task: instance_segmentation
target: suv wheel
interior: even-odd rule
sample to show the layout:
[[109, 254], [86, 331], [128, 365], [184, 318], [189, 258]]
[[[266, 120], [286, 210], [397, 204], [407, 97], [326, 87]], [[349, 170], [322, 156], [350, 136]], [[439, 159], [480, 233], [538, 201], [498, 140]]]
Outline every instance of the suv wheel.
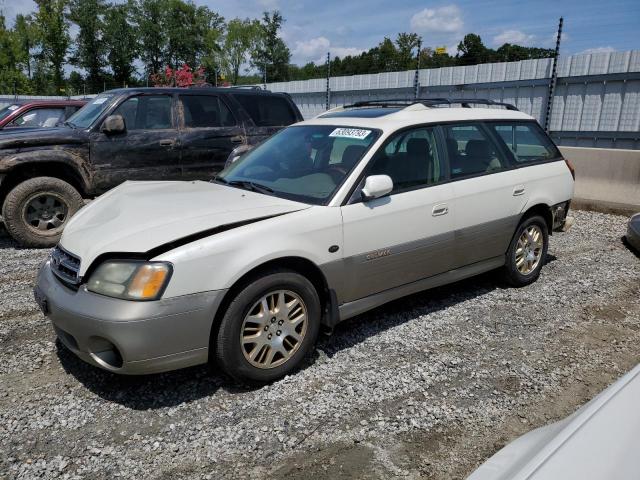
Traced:
[[65, 181], [51, 177], [37, 177], [26, 180], [14, 187], [8, 194], [4, 202], [2, 210], [3, 219], [8, 232], [20, 245], [30, 247], [50, 247], [57, 243], [62, 233], [63, 228], [69, 218], [83, 206], [83, 200], [78, 191]]
[[299, 366], [304, 358], [314, 345], [319, 332], [321, 309], [317, 292], [311, 282], [303, 276], [295, 272], [287, 270], [273, 270], [247, 283], [229, 305], [222, 319], [215, 343], [215, 358], [225, 372], [237, 380], [248, 383], [262, 383], [272, 381], [284, 376]]
[[504, 268], [506, 282], [517, 287], [528, 285], [534, 282], [539, 277], [541, 269], [545, 262], [548, 246], [548, 229], [545, 219], [538, 215], [525, 218], [518, 227], [507, 252], [506, 264]]

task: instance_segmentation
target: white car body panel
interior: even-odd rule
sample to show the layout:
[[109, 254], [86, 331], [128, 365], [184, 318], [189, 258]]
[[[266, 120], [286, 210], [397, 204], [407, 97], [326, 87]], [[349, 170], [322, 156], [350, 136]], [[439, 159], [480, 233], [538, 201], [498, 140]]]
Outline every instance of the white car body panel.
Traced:
[[627, 480], [640, 478], [640, 451], [638, 440], [640, 436], [640, 410], [638, 406], [640, 398], [640, 364], [570, 416], [556, 423], [529, 432], [506, 446], [471, 474], [467, 480]]
[[62, 247], [78, 256], [82, 261], [80, 275], [84, 274], [91, 263], [102, 253], [142, 253], [174, 240], [220, 226], [309, 208], [309, 205], [207, 182], [196, 181], [192, 182], [126, 182], [100, 197], [75, 215], [66, 227], [60, 242]]
[[[255, 267], [274, 259], [286, 257], [297, 257], [307, 259], [318, 266], [340, 258], [342, 254], [342, 230], [340, 208], [315, 206], [313, 207], [234, 229], [196, 241], [158, 256], [155, 260], [168, 261], [174, 263], [174, 272], [164, 296], [168, 297], [184, 295], [196, 292], [225, 289], [230, 287], [240, 278]], [[337, 245], [340, 249], [334, 253], [328, 252], [331, 245]]]

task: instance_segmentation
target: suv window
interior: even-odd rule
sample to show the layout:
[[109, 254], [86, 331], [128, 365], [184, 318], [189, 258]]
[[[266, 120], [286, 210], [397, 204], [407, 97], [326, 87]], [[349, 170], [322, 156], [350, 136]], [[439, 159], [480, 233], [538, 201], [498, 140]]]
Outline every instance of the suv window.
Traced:
[[436, 140], [433, 128], [418, 128], [418, 129], [403, 131], [392, 136], [384, 148], [375, 155], [370, 168], [370, 175], [382, 174], [387, 175], [393, 180], [393, 193], [398, 193], [404, 191], [437, 183], [445, 178], [444, 177], [436, 144]]
[[64, 120], [64, 114], [65, 110], [63, 106], [58, 108], [39, 108], [27, 111], [12, 121], [10, 125], [22, 127], [51, 127], [55, 126], [60, 122]]
[[553, 143], [537, 124], [531, 123], [524, 124], [520, 123], [492, 123], [491, 126], [505, 143], [512, 153], [516, 161], [520, 163], [543, 161], [560, 157], [560, 155]]
[[296, 117], [289, 103], [285, 98], [277, 96], [249, 95], [247, 94], [238, 94], [233, 96], [248, 113], [257, 126], [284, 126], [292, 124], [297, 121]]
[[154, 129], [167, 129], [172, 128], [171, 101], [171, 97], [167, 95], [154, 95], [150, 96], [140, 96], [129, 98], [118, 107], [113, 114], [121, 115], [124, 119], [127, 130]]
[[449, 160], [451, 178], [456, 178], [500, 171], [507, 168], [508, 163], [492, 139], [483, 131], [479, 125], [468, 124], [460, 125], [444, 125], [443, 129]]
[[201, 128], [212, 127], [235, 126], [236, 122], [230, 110], [217, 96], [205, 95], [179, 95], [184, 109], [184, 123], [186, 128]]

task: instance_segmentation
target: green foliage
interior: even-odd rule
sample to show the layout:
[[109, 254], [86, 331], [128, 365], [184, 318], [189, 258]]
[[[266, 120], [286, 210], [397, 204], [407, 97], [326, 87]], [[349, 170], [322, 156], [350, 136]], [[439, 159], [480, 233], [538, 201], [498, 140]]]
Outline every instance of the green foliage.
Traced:
[[67, 0], [35, 0], [37, 8], [35, 15], [35, 23], [38, 34], [40, 52], [38, 57], [41, 62], [38, 66], [39, 75], [47, 75], [46, 69], [50, 70], [55, 92], [60, 92], [64, 87], [63, 67], [69, 46], [70, 39], [68, 31], [69, 26], [65, 18], [68, 4]]
[[264, 77], [266, 72], [266, 78], [268, 82], [272, 82], [285, 81], [289, 80], [290, 75], [289, 63], [291, 55], [288, 47], [279, 35], [284, 19], [278, 10], [271, 13], [264, 11], [262, 20], [259, 26], [259, 32], [256, 43], [251, 56], [251, 65], [260, 71]]
[[70, 0], [69, 7], [68, 19], [79, 27], [79, 31], [75, 39], [75, 48], [70, 59], [71, 64], [87, 70], [87, 81], [91, 91], [98, 91], [103, 79], [103, 69], [106, 64], [106, 50], [103, 38], [105, 28], [103, 19], [108, 7], [103, 0]]
[[[97, 93], [106, 88], [147, 84], [152, 75], [182, 68], [186, 65], [198, 72], [201, 78], [212, 84], [220, 80], [237, 84], [253, 84], [267, 82], [321, 78], [327, 74], [327, 64], [310, 62], [302, 66], [290, 64], [291, 52], [281, 36], [284, 19], [279, 11], [264, 12], [261, 19], [232, 19], [226, 23], [223, 17], [208, 7], [196, 5], [193, 0], [35, 0], [36, 11], [28, 15], [17, 15], [12, 29], [5, 28], [4, 19], [0, 18], [0, 93], [17, 93], [60, 94]], [[331, 58], [330, 75], [337, 76], [408, 70], [415, 68], [418, 54], [421, 68], [433, 68], [491, 62], [515, 61], [553, 56], [554, 50], [506, 44], [495, 50], [486, 47], [478, 35], [470, 33], [458, 44], [459, 54], [437, 54], [428, 45], [418, 50], [421, 39], [416, 33], [402, 32], [393, 39], [386, 37], [376, 46], [358, 55]], [[65, 81], [64, 68], [68, 63], [77, 67]], [[77, 27], [77, 34], [72, 43], [69, 32], [71, 22]], [[249, 64], [253, 70], [242, 76], [241, 69]], [[136, 61], [144, 65], [144, 72], [136, 72]]]
[[104, 31], [103, 40], [106, 53], [107, 62], [113, 73], [114, 80], [118, 85], [130, 84], [135, 71], [134, 62], [138, 55], [139, 51], [139, 47], [138, 38], [135, 25], [132, 23], [134, 7], [132, 0], [127, 3], [111, 5], [106, 11], [104, 19]]

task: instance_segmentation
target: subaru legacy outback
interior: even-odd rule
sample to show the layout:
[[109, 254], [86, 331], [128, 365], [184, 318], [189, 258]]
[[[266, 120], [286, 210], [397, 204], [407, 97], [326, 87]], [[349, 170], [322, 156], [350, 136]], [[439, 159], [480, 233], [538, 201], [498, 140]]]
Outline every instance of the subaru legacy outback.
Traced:
[[[517, 287], [536, 281], [545, 262], [550, 234], [571, 226], [567, 214], [574, 187], [573, 170], [534, 119], [511, 106], [474, 99], [455, 107], [439, 101], [361, 103], [327, 112], [314, 119], [289, 126], [242, 157], [210, 181], [127, 182], [95, 200], [71, 219], [51, 257], [40, 267], [35, 295], [63, 344], [85, 361], [113, 372], [139, 374], [170, 370], [213, 361], [230, 375], [244, 382], [267, 382], [293, 371], [311, 350], [321, 328], [330, 329], [339, 322], [397, 298], [494, 269], [501, 269], [507, 281]], [[472, 108], [480, 102], [495, 108]]]

